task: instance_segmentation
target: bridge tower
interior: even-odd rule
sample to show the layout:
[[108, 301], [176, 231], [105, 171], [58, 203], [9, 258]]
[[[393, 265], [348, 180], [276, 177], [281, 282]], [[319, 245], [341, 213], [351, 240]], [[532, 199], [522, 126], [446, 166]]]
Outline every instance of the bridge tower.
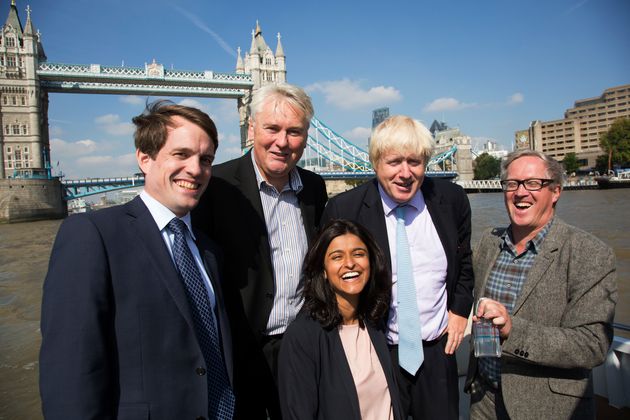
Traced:
[[12, 0], [7, 18], [0, 30], [0, 222], [24, 221], [65, 217], [67, 211], [65, 203], [62, 199], [62, 190], [60, 181], [50, 176], [50, 154], [48, 124], [48, 94], [41, 86], [37, 71], [40, 62], [47, 61], [41, 42], [40, 32], [34, 32], [30, 7], [26, 8], [26, 24], [22, 27], [15, 0]]
[[280, 32], [277, 35], [277, 45], [275, 55], [265, 41], [258, 20], [255, 29], [251, 34], [251, 45], [249, 51], [245, 53], [244, 60], [241, 56], [241, 50], [239, 46], [236, 68], [236, 74], [251, 74], [252, 80], [254, 84], [252, 90], [245, 94], [243, 98], [238, 99], [238, 107], [240, 118], [241, 142], [241, 149], [245, 149], [250, 147], [253, 143], [247, 137], [247, 131], [249, 119], [249, 111], [248, 107], [251, 100], [251, 94], [259, 88], [268, 84], [276, 84], [286, 82], [286, 59], [282, 45]]
[[15, 0], [12, 0], [7, 19], [2, 27], [0, 35], [0, 179], [13, 177], [15, 173], [24, 173], [31, 176], [35, 174], [50, 176], [50, 154], [47, 115], [48, 115], [48, 94], [40, 86], [36, 72], [39, 61], [47, 61], [41, 42], [40, 32], [34, 32], [30, 7], [26, 8], [27, 17], [25, 27], [22, 26], [17, 9]]

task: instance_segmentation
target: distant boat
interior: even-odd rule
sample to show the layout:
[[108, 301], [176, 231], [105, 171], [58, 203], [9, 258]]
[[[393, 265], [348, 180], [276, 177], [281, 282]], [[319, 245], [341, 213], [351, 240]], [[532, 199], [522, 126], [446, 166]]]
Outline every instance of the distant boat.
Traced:
[[616, 171], [616, 175], [614, 172], [608, 176], [603, 176], [595, 177], [595, 181], [597, 182], [600, 189], [625, 188], [630, 188], [630, 169], [622, 169]]

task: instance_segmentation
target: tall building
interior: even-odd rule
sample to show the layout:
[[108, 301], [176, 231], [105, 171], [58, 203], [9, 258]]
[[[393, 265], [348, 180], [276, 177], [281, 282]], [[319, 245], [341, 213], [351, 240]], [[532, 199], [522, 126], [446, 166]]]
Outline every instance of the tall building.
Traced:
[[597, 156], [603, 154], [599, 144], [601, 135], [606, 132], [615, 120], [621, 118], [630, 118], [630, 84], [607, 89], [598, 97], [584, 99], [576, 101], [574, 107], [567, 110], [564, 115], [564, 119], [543, 122], [538, 120], [532, 121], [528, 129], [520, 130], [515, 132], [515, 149], [532, 149], [540, 151], [562, 161], [567, 153], [574, 152], [577, 156], [583, 168], [591, 168], [595, 166]]
[[[471, 138], [461, 132], [459, 128], [449, 128], [443, 121], [433, 134], [435, 142], [434, 147], [434, 156], [446, 153], [454, 147], [457, 149], [453, 160], [450, 160], [450, 163], [444, 162], [443, 167], [429, 168], [433, 170], [450, 170], [459, 172], [458, 179], [464, 181], [473, 179], [472, 155], [471, 144]], [[443, 127], [443, 130], [439, 130], [439, 127]]]
[[[245, 53], [244, 60], [241, 56], [241, 50], [239, 46], [236, 68], [236, 74], [250, 74], [254, 84], [252, 93], [262, 86], [269, 84], [276, 84], [286, 82], [286, 59], [282, 45], [280, 32], [277, 35], [277, 45], [275, 55], [265, 41], [260, 26], [257, 20], [255, 30], [252, 31], [252, 35], [250, 50]], [[239, 99], [237, 104], [240, 116], [241, 138], [241, 147], [244, 151], [252, 145], [252, 141], [247, 139], [248, 111], [248, 106], [251, 100], [249, 92], [244, 98]]]
[[372, 130], [373, 130], [382, 122], [390, 116], [390, 111], [388, 107], [382, 107], [384, 108], [379, 108], [372, 111]]
[[46, 60], [39, 33], [34, 31], [30, 7], [26, 8], [27, 15], [26, 24], [22, 26], [14, 0], [12, 0], [8, 15], [0, 34], [0, 178], [8, 178], [24, 174], [28, 175], [41, 174], [50, 168], [50, 154], [47, 117], [48, 99], [47, 93], [39, 88], [36, 72], [39, 62]]

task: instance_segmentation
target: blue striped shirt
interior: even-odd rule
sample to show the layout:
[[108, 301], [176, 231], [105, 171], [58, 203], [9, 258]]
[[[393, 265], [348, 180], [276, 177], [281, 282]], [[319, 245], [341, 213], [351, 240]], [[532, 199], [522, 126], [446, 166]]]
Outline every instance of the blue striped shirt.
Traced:
[[[512, 241], [509, 227], [503, 234], [500, 253], [489, 275], [483, 296], [499, 302], [505, 306], [509, 314], [512, 315], [517, 300], [540, 248], [553, 222], [552, 218], [527, 244], [524, 251], [519, 255]], [[478, 361], [479, 372], [482, 377], [496, 386], [500, 385], [501, 363], [501, 358], [487, 357], [480, 357]]]
[[267, 229], [275, 284], [274, 301], [265, 332], [268, 335], [282, 334], [290, 323], [294, 320], [302, 305], [300, 277], [303, 260], [308, 248], [308, 243], [306, 233], [297, 195], [302, 189], [303, 185], [297, 169], [293, 168], [289, 174], [289, 181], [280, 192], [265, 180], [259, 170], [252, 153], [253, 162]]

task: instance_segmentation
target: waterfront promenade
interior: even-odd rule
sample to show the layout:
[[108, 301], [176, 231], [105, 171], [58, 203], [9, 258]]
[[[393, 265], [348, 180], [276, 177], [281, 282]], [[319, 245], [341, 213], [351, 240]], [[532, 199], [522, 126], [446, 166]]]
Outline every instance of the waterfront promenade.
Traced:
[[[61, 220], [0, 225], [0, 420], [11, 419], [40, 419], [41, 415], [37, 381], [38, 371], [38, 356], [40, 340], [39, 323], [42, 284], [54, 238]], [[630, 205], [630, 189], [612, 190], [565, 191], [562, 195], [558, 207], [558, 215], [568, 222], [595, 234], [615, 249], [617, 260], [619, 291], [619, 302], [617, 306], [616, 321], [630, 325], [630, 220], [627, 216]], [[469, 194], [473, 216], [473, 244], [477, 242], [482, 231], [488, 227], [508, 223], [501, 193]], [[617, 331], [617, 335], [625, 335]]]

